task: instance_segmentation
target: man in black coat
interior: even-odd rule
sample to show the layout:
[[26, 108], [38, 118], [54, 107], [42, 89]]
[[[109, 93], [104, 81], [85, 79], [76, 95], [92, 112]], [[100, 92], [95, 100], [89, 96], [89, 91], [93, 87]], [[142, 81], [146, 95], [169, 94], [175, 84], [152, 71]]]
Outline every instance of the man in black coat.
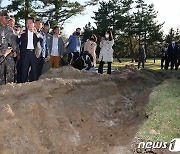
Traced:
[[140, 66], [141, 62], [142, 64], [142, 68], [144, 68], [145, 61], [146, 57], [146, 54], [145, 49], [143, 44], [140, 44], [139, 51], [139, 56], [138, 67], [139, 70]]
[[[168, 54], [167, 56], [168, 46], [169, 46], [167, 42], [162, 49], [162, 53], [161, 62], [161, 69], [165, 68], [166, 70], [168, 66]], [[164, 63], [165, 61], [165, 65], [164, 67]]]
[[[21, 73], [22, 77], [22, 81], [23, 83], [29, 81], [29, 82], [36, 81], [37, 79], [37, 59], [35, 54], [35, 50], [37, 46], [37, 44], [40, 39], [38, 35], [37, 31], [34, 26], [34, 19], [30, 17], [29, 16], [26, 20], [26, 30], [19, 33], [21, 34], [18, 37], [17, 42], [19, 43], [20, 49], [20, 56], [22, 67]], [[30, 68], [32, 70], [29, 72]]]
[[167, 55], [168, 53], [168, 66], [166, 68], [167, 70], [170, 62], [171, 64], [171, 70], [175, 69], [174, 68], [174, 65], [176, 70], [178, 69], [178, 63], [177, 59], [178, 61], [179, 51], [179, 46], [176, 44], [175, 39], [173, 39], [170, 45], [169, 44]]

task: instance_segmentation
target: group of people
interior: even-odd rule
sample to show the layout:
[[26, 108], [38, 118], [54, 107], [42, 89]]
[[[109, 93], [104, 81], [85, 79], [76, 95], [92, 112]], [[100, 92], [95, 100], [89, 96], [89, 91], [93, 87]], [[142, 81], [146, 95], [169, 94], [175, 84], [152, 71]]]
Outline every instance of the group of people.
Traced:
[[[21, 83], [30, 82], [38, 80], [42, 74], [45, 67], [47, 70], [51, 68], [59, 68], [61, 61], [67, 62], [65, 63], [74, 67], [81, 70], [83, 69], [88, 70], [95, 70], [96, 65], [96, 61], [97, 38], [95, 34], [91, 35], [83, 45], [81, 39], [81, 28], [77, 28], [75, 32], [71, 35], [67, 41], [65, 42], [60, 34], [61, 34], [61, 28], [58, 26], [53, 27], [51, 35], [49, 32], [51, 28], [49, 22], [44, 23], [39, 19], [34, 20], [32, 17], [28, 17], [26, 20], [25, 28], [15, 26], [15, 18], [9, 15], [8, 11], [4, 10], [0, 12], [0, 84], [4, 84], [12, 82]], [[104, 62], [108, 64], [107, 74], [111, 74], [111, 65], [113, 61], [113, 49], [114, 41], [112, 33], [109, 29], [101, 39], [100, 45], [99, 64], [98, 73], [102, 74], [104, 72], [103, 70]], [[170, 44], [165, 44], [162, 50], [161, 69], [164, 69], [168, 70], [170, 64], [171, 70], [175, 69], [177, 70], [180, 64], [180, 47], [176, 43], [174, 38]], [[141, 62], [143, 69], [146, 57], [146, 53], [143, 44], [140, 44], [139, 51], [139, 59], [138, 68], [140, 68]], [[66, 61], [63, 57], [66, 52], [68, 59]]]
[[[178, 68], [180, 64], [180, 46], [176, 43], [175, 39], [172, 39], [172, 40], [171, 44], [165, 43], [164, 47], [162, 49], [161, 54], [162, 52], [161, 61], [161, 69], [163, 69], [168, 70], [170, 65], [170, 69], [173, 70], [178, 70]], [[140, 44], [139, 51], [139, 53], [138, 58], [139, 56], [138, 64], [138, 68], [139, 70], [140, 66], [142, 62], [142, 68], [144, 68], [146, 58], [146, 54], [145, 49], [143, 44]]]
[[173, 69], [178, 70], [178, 68], [180, 64], [180, 48], [176, 42], [175, 39], [172, 39], [172, 40], [171, 44], [166, 43], [162, 49], [161, 67], [161, 69], [165, 68], [163, 69], [168, 70], [170, 64], [170, 69], [173, 70]]
[[[34, 20], [31, 16], [26, 19], [25, 28], [15, 26], [15, 18], [9, 15], [9, 12], [3, 9], [0, 13], [0, 84], [5, 84], [11, 82], [21, 83], [30, 82], [38, 80], [42, 74], [44, 67], [51, 68], [59, 68], [61, 61], [66, 61], [68, 65], [72, 65], [74, 67], [78, 69], [84, 69], [89, 70], [96, 67], [96, 57], [97, 39], [96, 35], [92, 34], [86, 42], [82, 46], [81, 37], [81, 29], [77, 28], [75, 32], [71, 35], [67, 41], [65, 42], [60, 34], [62, 29], [58, 26], [52, 27], [52, 35], [49, 32], [51, 28], [49, 22], [44, 23], [39, 19]], [[107, 31], [101, 41], [100, 46], [101, 49], [99, 58], [100, 62], [98, 72], [103, 74], [103, 66], [106, 61], [108, 64], [108, 74], [111, 74], [111, 64], [113, 60], [113, 49], [114, 41], [113, 36], [111, 31]], [[67, 53], [67, 62], [63, 57], [64, 53]]]

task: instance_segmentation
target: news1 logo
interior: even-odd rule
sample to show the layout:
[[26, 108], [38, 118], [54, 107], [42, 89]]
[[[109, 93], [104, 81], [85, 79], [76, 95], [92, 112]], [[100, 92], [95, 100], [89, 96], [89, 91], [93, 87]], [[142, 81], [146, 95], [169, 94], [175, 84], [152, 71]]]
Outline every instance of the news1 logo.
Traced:
[[170, 143], [166, 142], [140, 142], [138, 146], [138, 149], [168, 149], [169, 147], [169, 151], [172, 152], [180, 152], [180, 138], [176, 138], [172, 140], [171, 141]]
[[169, 151], [174, 152], [180, 152], [180, 138], [175, 138], [177, 139], [173, 139], [170, 144], [169, 147]]

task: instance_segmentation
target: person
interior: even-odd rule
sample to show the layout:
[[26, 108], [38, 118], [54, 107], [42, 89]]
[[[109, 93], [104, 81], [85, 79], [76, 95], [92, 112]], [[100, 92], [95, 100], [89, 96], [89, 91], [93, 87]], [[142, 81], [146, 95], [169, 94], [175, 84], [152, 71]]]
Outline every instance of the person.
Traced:
[[[19, 52], [19, 53], [16, 65], [16, 73], [17, 71], [16, 78], [16, 83], [22, 83], [22, 59], [21, 52]], [[20, 26], [17, 27], [16, 35], [19, 36], [17, 35], [21, 36], [19, 35], [25, 32], [24, 31], [22, 27]], [[20, 49], [20, 44], [18, 42], [18, 36], [16, 39], [17, 44], [18, 43]]]
[[175, 69], [174, 68], [174, 65], [176, 70], [178, 69], [178, 61], [177, 63], [179, 52], [179, 47], [176, 43], [175, 39], [173, 38], [171, 43], [168, 47], [168, 52], [167, 50], [168, 58], [168, 63], [166, 68], [167, 70], [170, 62], [171, 64], [171, 70]]
[[2, 23], [3, 14], [2, 16], [2, 11], [0, 11], [0, 29], [2, 26], [1, 22]]
[[97, 43], [97, 38], [95, 34], [94, 34], [89, 38], [91, 39], [88, 39], [84, 46], [84, 51], [86, 51], [91, 55], [93, 59], [92, 64], [93, 67], [96, 67], [96, 50], [97, 46], [96, 41]]
[[73, 67], [80, 70], [84, 70], [83, 69], [88, 71], [89, 70], [94, 71], [95, 69], [94, 70], [93, 58], [91, 54], [87, 51], [82, 51], [84, 52], [81, 52], [79, 57], [77, 58], [73, 64]]
[[112, 32], [108, 30], [105, 35], [105, 37], [102, 37], [100, 44], [100, 48], [101, 48], [99, 57], [100, 65], [99, 63], [98, 73], [102, 74], [103, 72], [103, 66], [106, 61], [108, 63], [108, 67], [107, 74], [111, 74], [111, 65], [113, 61], [113, 52], [114, 52], [113, 48], [112, 48], [114, 44], [114, 40], [113, 37]]
[[139, 55], [138, 53], [139, 58], [138, 63], [138, 68], [139, 70], [140, 66], [142, 62], [142, 67], [143, 69], [145, 64], [146, 54], [145, 49], [143, 44], [140, 44], [139, 51]]
[[45, 45], [44, 43], [45, 47], [45, 62], [43, 68], [43, 72], [42, 70], [43, 73], [47, 72], [50, 68], [50, 60], [49, 62], [50, 58], [50, 52], [49, 54], [50, 45], [50, 40], [52, 36], [51, 35], [50, 33], [49, 35], [50, 25], [49, 21], [45, 21], [47, 22], [45, 23], [43, 29], [44, 39]]
[[81, 28], [77, 28], [76, 31], [77, 32], [72, 33], [74, 34], [70, 36], [66, 44], [67, 52], [68, 56], [68, 60], [69, 64], [71, 64], [79, 57], [81, 50], [81, 41], [80, 37], [81, 33]]
[[47, 57], [46, 56], [47, 45], [45, 44], [47, 44], [45, 35], [42, 29], [43, 25], [42, 26], [42, 21], [40, 19], [36, 19], [35, 23], [35, 27], [37, 31], [37, 33], [41, 36], [42, 40], [39, 41], [37, 46], [36, 49], [37, 65], [37, 79], [39, 79], [39, 78], [42, 74], [43, 67]]
[[[0, 70], [0, 84], [3, 84], [10, 83], [14, 82], [14, 71], [15, 65], [14, 58], [17, 57], [18, 47], [17, 43], [16, 42], [16, 36], [13, 32], [13, 31], [8, 25], [8, 21], [10, 18], [9, 13], [7, 10], [3, 10], [1, 13], [1, 18], [0, 39], [0, 54], [2, 57], [0, 58], [3, 58], [3, 63], [1, 63]], [[5, 53], [9, 52], [10, 48], [12, 52], [7, 54]]]
[[43, 34], [45, 38], [45, 49], [46, 47], [45, 54], [45, 61], [48, 62], [50, 58], [49, 47], [50, 49], [50, 40], [52, 36], [52, 35], [49, 34], [50, 26], [50, 24], [48, 20], [44, 25], [43, 30]]
[[[161, 62], [161, 69], [166, 68], [164, 69], [166, 69], [168, 60], [167, 58], [168, 58], [167, 52], [168, 48], [168, 43], [166, 43], [162, 49], [162, 53]], [[165, 63], [165, 67], [164, 66], [164, 61]]]
[[50, 46], [49, 44], [50, 48], [49, 47], [50, 51], [50, 68], [59, 68], [60, 66], [60, 58], [63, 58], [64, 48], [64, 43], [62, 37], [60, 35], [60, 28], [59, 26], [55, 26], [53, 29], [53, 35], [50, 40]]
[[[25, 32], [23, 31], [20, 32], [20, 35], [19, 35], [17, 40], [20, 46], [20, 56], [22, 60], [22, 81], [23, 83], [29, 81], [29, 82], [36, 81], [37, 79], [37, 61], [35, 53], [35, 49], [36, 49], [38, 43], [41, 39], [34, 27], [34, 18], [30, 17], [29, 16], [26, 20], [26, 28]], [[29, 71], [31, 67], [31, 71], [29, 73]]]
[[8, 23], [9, 25], [13, 30], [15, 34], [17, 30], [17, 27], [15, 25], [15, 17], [14, 16], [10, 16], [9, 22]]

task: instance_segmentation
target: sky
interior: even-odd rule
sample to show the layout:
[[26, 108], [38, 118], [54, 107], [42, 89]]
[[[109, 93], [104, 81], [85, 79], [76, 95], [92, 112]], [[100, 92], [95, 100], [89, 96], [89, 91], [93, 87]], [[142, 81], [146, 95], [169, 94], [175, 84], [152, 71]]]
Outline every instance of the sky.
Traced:
[[[180, 4], [180, 0], [146, 0], [144, 1], [148, 4], [153, 3], [155, 6], [155, 10], [158, 11], [158, 22], [161, 23], [165, 22], [165, 23], [163, 27], [163, 31], [166, 33], [168, 33], [171, 27], [176, 28], [180, 27], [180, 8], [179, 10]], [[75, 30], [78, 27], [82, 28], [89, 22], [91, 22], [93, 26], [95, 26], [94, 21], [91, 17], [95, 15], [94, 14], [93, 11], [97, 11], [99, 7], [99, 5], [95, 6], [93, 6], [87, 7], [83, 14], [84, 15], [78, 15], [74, 17], [70, 18], [70, 20], [64, 24], [64, 33], [68, 36], [72, 34]], [[8, 0], [2, 0], [2, 5], [6, 5], [8, 2]], [[82, 3], [88, 0], [76, 0], [77, 1]], [[109, 0], [105, 0], [103, 1], [107, 1]]]

